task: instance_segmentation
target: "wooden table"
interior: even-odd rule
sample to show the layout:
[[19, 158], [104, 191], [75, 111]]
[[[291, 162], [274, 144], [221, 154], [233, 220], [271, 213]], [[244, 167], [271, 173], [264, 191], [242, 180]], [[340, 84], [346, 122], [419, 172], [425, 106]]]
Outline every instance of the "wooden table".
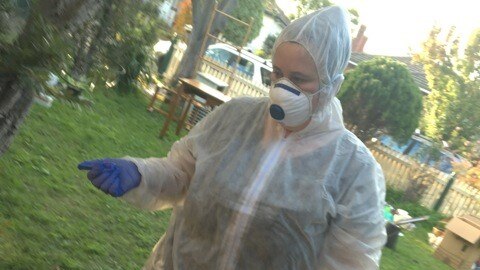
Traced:
[[190, 97], [184, 105], [181, 116], [177, 124], [176, 135], [180, 135], [179, 134], [183, 126], [195, 96], [198, 96], [206, 100], [205, 105], [208, 106], [217, 106], [229, 101], [231, 97], [225, 95], [218, 90], [214, 89], [207, 85], [202, 83], [195, 79], [184, 78], [180, 78], [179, 80], [181, 84], [177, 89], [176, 93], [170, 103], [168, 111], [167, 117], [160, 133], [160, 137], [163, 137], [166, 133], [172, 120], [175, 120], [174, 113], [175, 115], [175, 110], [179, 104], [182, 95], [189, 95]]

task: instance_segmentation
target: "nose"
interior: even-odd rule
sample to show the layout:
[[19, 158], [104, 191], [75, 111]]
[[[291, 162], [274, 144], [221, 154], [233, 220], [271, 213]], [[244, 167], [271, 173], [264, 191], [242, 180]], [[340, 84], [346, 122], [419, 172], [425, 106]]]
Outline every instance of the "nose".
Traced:
[[285, 117], [285, 113], [283, 109], [278, 105], [276, 104], [272, 104], [270, 107], [270, 113], [273, 119], [277, 120], [279, 121], [284, 119]]

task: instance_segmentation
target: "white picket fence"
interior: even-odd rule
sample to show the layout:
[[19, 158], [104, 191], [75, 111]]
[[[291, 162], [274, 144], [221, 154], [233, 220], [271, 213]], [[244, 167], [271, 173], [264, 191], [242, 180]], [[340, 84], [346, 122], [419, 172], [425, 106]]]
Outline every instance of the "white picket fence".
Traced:
[[[201, 72], [211, 75], [225, 82], [230, 83], [227, 90], [226, 94], [232, 97], [248, 96], [255, 97], [259, 97], [268, 96], [268, 87], [260, 83], [254, 83], [251, 77], [240, 73], [235, 73], [232, 78], [230, 73], [223, 69], [207, 62], [203, 62], [200, 68]], [[219, 64], [226, 68], [226, 65]]]
[[[417, 192], [419, 196], [419, 200], [420, 204], [428, 208], [432, 209], [444, 190], [450, 177], [450, 175], [427, 166], [422, 166], [416, 163], [415, 161], [381, 145], [370, 145], [369, 148], [376, 159], [382, 167], [384, 173], [387, 186], [397, 190], [401, 190], [407, 192]], [[468, 214], [476, 216], [480, 215], [480, 190], [463, 182], [457, 180], [451, 187], [438, 211], [446, 215], [452, 216], [456, 216]]]

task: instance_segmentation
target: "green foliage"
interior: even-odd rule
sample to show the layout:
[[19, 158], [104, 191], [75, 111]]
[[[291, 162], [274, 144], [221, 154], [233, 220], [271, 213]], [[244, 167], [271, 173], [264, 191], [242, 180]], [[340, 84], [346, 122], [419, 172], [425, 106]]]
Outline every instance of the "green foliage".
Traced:
[[[48, 21], [44, 19], [42, 15], [34, 10], [31, 11], [28, 23], [16, 39], [10, 43], [8, 42], [2, 43], [0, 47], [0, 53], [2, 56], [0, 59], [0, 70], [14, 73], [19, 72], [24, 72], [25, 70], [46, 69], [59, 72], [61, 69], [66, 67], [70, 61], [69, 54], [72, 52], [73, 44], [69, 38], [68, 34], [59, 29]], [[10, 16], [15, 16], [15, 14], [10, 14]]]
[[[289, 19], [293, 20], [294, 19], [301, 17], [310, 13], [317, 10], [333, 5], [332, 1], [326, 0], [296, 0], [297, 4], [297, 14], [295, 15], [291, 15]], [[357, 25], [359, 21], [359, 14], [357, 10], [352, 8], [347, 10], [350, 13], [351, 21], [354, 25]]]
[[460, 64], [460, 68], [462, 71], [462, 75], [471, 80], [480, 80], [480, 28], [476, 28], [478, 29], [474, 30], [470, 37], [465, 50], [465, 56], [462, 60]]
[[446, 216], [433, 210], [427, 208], [420, 205], [419, 201], [409, 201], [405, 199], [405, 192], [403, 191], [387, 188], [386, 197], [386, 202], [392, 206], [397, 209], [402, 209], [408, 212], [410, 216], [415, 217], [425, 216], [429, 216], [429, 220], [418, 223], [418, 225], [423, 227], [427, 229], [431, 229], [433, 227], [441, 227], [444, 225], [441, 221], [446, 218]]
[[388, 133], [396, 140], [400, 142], [406, 141], [413, 133], [418, 124], [421, 113], [422, 105], [422, 97], [409, 72], [403, 64], [386, 58], [378, 58], [368, 61], [362, 62], [352, 71], [346, 74], [346, 79], [340, 92], [339, 97], [343, 104], [344, 116], [347, 124], [351, 125], [356, 135], [363, 140], [369, 139], [375, 132], [380, 131]]
[[9, 8], [3, 8], [3, 12], [9, 18], [4, 36], [0, 37], [0, 73], [15, 74], [24, 88], [38, 93], [44, 91], [45, 82], [48, 78], [49, 73], [61, 74], [62, 70], [67, 70], [72, 63], [71, 55], [75, 46], [70, 34], [47, 19], [43, 16], [38, 7], [43, 4], [38, 1], [19, 0], [17, 1], [7, 1], [13, 5]]
[[423, 45], [424, 53], [416, 56], [424, 66], [431, 93], [426, 100], [424, 115], [421, 122], [421, 126], [427, 136], [439, 140], [446, 139], [448, 133], [451, 128], [447, 121], [448, 118], [447, 113], [453, 109], [454, 103], [459, 102], [457, 98], [460, 79], [453, 69], [455, 58], [457, 54], [457, 46], [458, 40], [453, 37], [453, 29], [451, 29], [446, 41], [441, 41], [438, 37], [442, 29], [434, 27], [430, 33], [429, 39]]
[[[241, 0], [243, 1], [238, 1], [238, 3], [231, 15], [249, 24], [251, 19], [253, 20], [250, 32], [246, 41], [247, 43], [257, 37], [263, 24], [264, 4], [263, 0]], [[223, 36], [229, 41], [237, 45], [242, 46], [247, 45], [242, 43], [244, 42], [244, 38], [247, 33], [247, 26], [238, 23], [230, 19], [229, 18], [223, 31]]]
[[264, 54], [265, 55], [264, 58], [271, 58], [272, 56], [272, 50], [275, 42], [278, 36], [279, 35], [268, 35], [264, 42], [263, 46], [262, 47]]
[[462, 58], [459, 62], [458, 68], [463, 80], [462, 88], [458, 94], [458, 102], [455, 106], [452, 116], [450, 118], [452, 122], [457, 123], [456, 127], [449, 133], [451, 134], [449, 142], [453, 148], [458, 150], [471, 159], [476, 159], [480, 158], [480, 153], [474, 150], [480, 146], [480, 68], [480, 28], [472, 33]]
[[431, 93], [426, 100], [426, 105], [420, 126], [427, 136], [439, 141], [444, 140], [448, 142], [451, 148], [460, 152], [467, 156], [471, 156], [471, 151], [479, 137], [480, 131], [480, 111], [478, 105], [480, 101], [480, 52], [480, 29], [473, 32], [463, 55], [458, 50], [458, 40], [455, 36], [455, 28], [450, 29], [445, 39], [440, 38], [443, 29], [435, 27], [431, 30], [428, 40], [423, 43], [423, 52], [415, 56], [416, 60], [421, 62], [424, 66]]
[[254, 51], [254, 54], [260, 57], [264, 58], [268, 58], [268, 57], [262, 49], [257, 49], [259, 50]]
[[[93, 62], [95, 69], [92, 74], [85, 75], [95, 75], [98, 80], [105, 82], [115, 82], [119, 91], [132, 92], [136, 87], [137, 78], [143, 73], [150, 73], [149, 65], [153, 59], [152, 48], [154, 44], [164, 32], [161, 27], [165, 24], [158, 18], [158, 6], [161, 0], [143, 1], [105, 1], [102, 5], [108, 5], [111, 16], [108, 21], [97, 14], [87, 23], [95, 25], [100, 24], [100, 31], [105, 31], [106, 35], [93, 35], [88, 30], [83, 33], [91, 35], [90, 40], [99, 48], [94, 56]], [[78, 36], [74, 33], [67, 32], [44, 17], [38, 5], [43, 5], [38, 0], [26, 1], [9, 1], [0, 3], [0, 23], [9, 18], [7, 27], [0, 30], [0, 71], [9, 73], [44, 74], [32, 76], [40, 84], [47, 79], [46, 75], [50, 72], [60, 75], [63, 69], [70, 76], [69, 72], [73, 64], [73, 60], [76, 56]], [[18, 27], [12, 23], [17, 21]], [[84, 81], [91, 81], [90, 77]], [[100, 37], [102, 40], [93, 40]]]
[[358, 25], [359, 21], [359, 14], [357, 10], [352, 8], [348, 9], [349, 12], [351, 17], [351, 21], [354, 25]]
[[307, 14], [313, 11], [326, 7], [333, 5], [332, 1], [326, 0], [296, 0], [297, 2], [297, 18], [298, 18]]
[[74, 88], [83, 91], [85, 91], [89, 89], [89, 86], [85, 83], [81, 81], [76, 80], [69, 75], [67, 74], [59, 73], [58, 76], [59, 82], [63, 84]]
[[24, 26], [25, 26], [26, 20], [30, 12], [30, 7], [32, 3], [32, 0], [11, 0], [0, 2], [0, 25], [2, 26], [0, 29], [0, 47], [6, 44], [11, 44], [18, 36], [21, 32]]
[[141, 73], [151, 73], [149, 62], [154, 62], [152, 48], [155, 43], [163, 33], [161, 28], [162, 22], [158, 16], [158, 7], [159, 1], [144, 1], [132, 3], [131, 1], [116, 1], [111, 5], [113, 19], [110, 25], [107, 25], [109, 33], [101, 45], [101, 52], [97, 62], [99, 70], [105, 65], [109, 68], [107, 73], [104, 69], [102, 72], [104, 76], [103, 81], [116, 81], [116, 88], [121, 92], [126, 93], [135, 92], [137, 79]]

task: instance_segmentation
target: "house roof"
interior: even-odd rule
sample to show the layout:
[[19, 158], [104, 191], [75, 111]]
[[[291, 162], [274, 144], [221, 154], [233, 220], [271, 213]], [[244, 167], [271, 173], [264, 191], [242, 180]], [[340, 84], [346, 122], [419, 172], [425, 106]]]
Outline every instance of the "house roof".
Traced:
[[424, 94], [429, 94], [430, 92], [427, 79], [422, 65], [413, 61], [412, 57], [392, 56], [386, 56], [366, 54], [364, 53], [352, 52], [350, 60], [350, 64], [355, 66], [360, 63], [377, 57], [384, 57], [392, 59], [400, 62], [405, 64], [410, 72], [414, 81], [420, 89]]
[[288, 25], [290, 22], [289, 18], [287, 17], [281, 8], [277, 5], [275, 0], [270, 0], [265, 2], [265, 13], [266, 13], [275, 18], [278, 22], [282, 23], [284, 27]]

